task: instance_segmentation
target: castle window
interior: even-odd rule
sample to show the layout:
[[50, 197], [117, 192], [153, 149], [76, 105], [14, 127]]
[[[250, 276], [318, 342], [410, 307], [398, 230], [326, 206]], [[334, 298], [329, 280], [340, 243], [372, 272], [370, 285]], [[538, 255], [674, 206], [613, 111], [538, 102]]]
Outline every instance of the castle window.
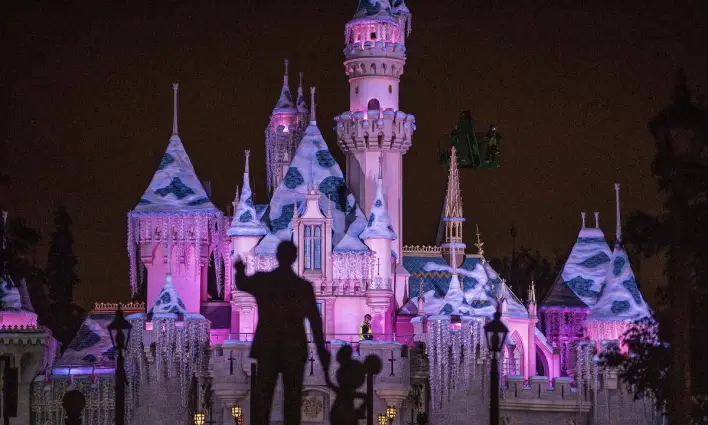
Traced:
[[321, 258], [322, 236], [321, 226], [316, 226], [306, 225], [304, 231], [304, 270], [321, 270]]
[[370, 39], [372, 40], [376, 40], [376, 32], [371, 32], [370, 35]]
[[378, 100], [379, 99], [374, 98], [368, 101], [367, 110], [380, 110], [380, 104]]
[[389, 94], [392, 94], [392, 85], [390, 85], [389, 84], [388, 89]]
[[357, 84], [355, 87], [355, 94], [358, 94], [359, 93], [359, 89]]

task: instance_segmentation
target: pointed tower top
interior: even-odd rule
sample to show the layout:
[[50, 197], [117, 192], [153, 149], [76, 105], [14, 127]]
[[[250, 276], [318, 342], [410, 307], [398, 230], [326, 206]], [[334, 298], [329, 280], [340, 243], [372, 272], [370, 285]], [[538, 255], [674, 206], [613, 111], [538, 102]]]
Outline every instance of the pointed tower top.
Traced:
[[249, 171], [249, 164], [250, 150], [245, 150], [245, 164], [242, 188], [238, 204], [235, 208], [234, 214], [231, 225], [227, 231], [227, 235], [232, 236], [263, 236], [267, 234], [267, 228], [258, 218], [253, 201], [253, 197], [250, 184]]
[[288, 83], [288, 61], [289, 60], [285, 59], [285, 71], [283, 79], [283, 84], [280, 96], [274, 108], [273, 113], [296, 113], [297, 109], [294, 107], [291, 94]]
[[383, 175], [382, 177], [384, 159], [383, 154], [383, 149], [379, 157], [379, 165], [378, 178], [379, 180], [383, 180]]
[[424, 308], [424, 300], [423, 283], [423, 279], [419, 279], [418, 300], [418, 306], [417, 304], [418, 311], [418, 315], [422, 316], [425, 315]]
[[614, 184], [616, 199], [616, 246], [619, 246], [621, 243], [621, 239], [622, 231], [621, 226], [620, 205], [620, 201], [619, 196], [620, 184]]
[[299, 72], [299, 77], [298, 96], [296, 101], [297, 107], [299, 113], [307, 114], [309, 111], [304, 97], [303, 88], [303, 72]]
[[311, 104], [310, 102], [311, 109], [310, 124], [312, 124], [316, 125], [316, 113], [315, 92], [315, 86], [311, 87], [310, 86]]
[[458, 219], [463, 219], [462, 202], [460, 191], [459, 173], [456, 150], [453, 146], [451, 150], [450, 164], [446, 197], [445, 212], [445, 218], [449, 219], [453, 218]]
[[476, 236], [477, 240], [475, 244], [474, 244], [478, 251], [478, 255], [482, 256], [484, 253], [483, 246], [484, 244], [481, 239], [481, 234], [480, 234], [478, 225], [476, 225]]
[[372, 203], [370, 216], [366, 227], [359, 236], [362, 239], [376, 239], [374, 238], [396, 240], [397, 236], [391, 224], [384, 197], [382, 173], [382, 162], [380, 158], [380, 163], [379, 176], [377, 180], [376, 193], [375, 197]]
[[581, 212], [582, 223], [582, 227], [583, 229], [586, 228], [586, 212]]
[[599, 228], [599, 212], [594, 212], [595, 222], [595, 228]]
[[178, 133], [178, 109], [177, 111], [178, 105], [178, 91], [179, 83], [173, 83], [173, 126], [172, 135], [177, 137]]
[[528, 299], [529, 303], [533, 303], [536, 304], [536, 296], [535, 283], [533, 279], [532, 279], [530, 287], [528, 293]]
[[233, 212], [234, 215], [239, 201], [239, 187], [237, 184], [235, 197], [231, 204], [232, 204]]

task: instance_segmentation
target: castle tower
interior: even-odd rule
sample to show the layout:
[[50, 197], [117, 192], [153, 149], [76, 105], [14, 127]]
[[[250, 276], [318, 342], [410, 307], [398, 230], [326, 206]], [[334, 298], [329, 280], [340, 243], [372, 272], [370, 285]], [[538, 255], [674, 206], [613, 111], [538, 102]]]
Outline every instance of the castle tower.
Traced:
[[456, 148], [452, 147], [451, 153], [449, 173], [446, 194], [443, 220], [445, 227], [445, 236], [442, 248], [443, 255], [451, 267], [455, 268], [460, 266], [464, 260], [466, 246], [462, 240], [462, 225], [465, 220], [463, 214], [459, 178], [459, 172], [456, 152]]
[[350, 110], [336, 117], [338, 144], [346, 156], [346, 181], [367, 214], [371, 212], [371, 203], [374, 198], [379, 157], [383, 154], [387, 178], [383, 187], [394, 232], [399, 237], [392, 248], [400, 262], [402, 249], [402, 157], [411, 146], [412, 133], [415, 129], [415, 116], [399, 111], [399, 83], [405, 62], [405, 39], [410, 31], [410, 13], [403, 1], [398, 1], [396, 7], [392, 7], [387, 0], [361, 0], [355, 15], [345, 26], [345, 72], [349, 78], [350, 90]]
[[227, 230], [227, 235], [231, 237], [232, 243], [232, 250], [234, 258], [251, 253], [253, 249], [261, 238], [267, 234], [267, 229], [263, 223], [259, 220], [252, 197], [252, 191], [250, 185], [249, 163], [250, 151], [246, 149], [245, 154], [245, 165], [243, 177], [243, 184], [241, 192], [238, 198], [238, 203], [234, 208], [234, 216], [230, 226]]
[[200, 313], [201, 302], [208, 300], [207, 281], [209, 259], [213, 253], [219, 292], [224, 291], [221, 284], [222, 238], [223, 214], [213, 204], [197, 176], [178, 133], [177, 110], [178, 85], [173, 83], [174, 102], [173, 131], [166, 151], [148, 187], [135, 208], [128, 213], [128, 245], [132, 293], [136, 293], [145, 267], [147, 278], [147, 305], [152, 305], [159, 294], [170, 270], [174, 286], [183, 298], [187, 313]]
[[[375, 314], [384, 312], [390, 308], [393, 295], [392, 288], [392, 251], [393, 243], [397, 238], [389, 217], [383, 187], [383, 180], [382, 170], [384, 161], [381, 156], [378, 177], [376, 181], [376, 193], [371, 205], [371, 210], [366, 227], [359, 236], [375, 254], [375, 263], [372, 278], [372, 282], [367, 289], [367, 303]], [[387, 321], [389, 315], [385, 315], [383, 323]]]
[[265, 132], [266, 142], [266, 154], [267, 182], [268, 190], [272, 191], [280, 182], [286, 174], [296, 148], [303, 136], [307, 123], [308, 113], [302, 90], [302, 73], [300, 73], [300, 83], [297, 101], [293, 102], [289, 86], [288, 66], [289, 61], [285, 58], [285, 71], [280, 95], [274, 108]]

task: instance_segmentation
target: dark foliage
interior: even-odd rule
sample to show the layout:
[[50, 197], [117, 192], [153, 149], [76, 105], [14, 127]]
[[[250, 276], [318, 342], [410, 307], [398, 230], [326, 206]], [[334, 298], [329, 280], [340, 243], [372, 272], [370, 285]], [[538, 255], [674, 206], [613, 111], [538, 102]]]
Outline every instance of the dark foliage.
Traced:
[[66, 209], [61, 206], [56, 209], [54, 216], [55, 231], [53, 232], [51, 242], [45, 274], [50, 308], [53, 319], [49, 326], [53, 334], [62, 344], [64, 348], [69, 344], [78, 330], [83, 320], [84, 312], [79, 306], [73, 303], [73, 288], [80, 282], [76, 270], [78, 260], [73, 251], [74, 238], [71, 229], [72, 221]]
[[552, 260], [543, 257], [538, 250], [534, 251], [528, 248], [521, 247], [516, 253], [513, 262], [511, 256], [491, 259], [490, 264], [508, 283], [514, 293], [522, 299], [526, 299], [532, 279], [535, 283], [537, 300], [541, 301], [547, 294], [570, 254], [568, 250], [555, 249]]

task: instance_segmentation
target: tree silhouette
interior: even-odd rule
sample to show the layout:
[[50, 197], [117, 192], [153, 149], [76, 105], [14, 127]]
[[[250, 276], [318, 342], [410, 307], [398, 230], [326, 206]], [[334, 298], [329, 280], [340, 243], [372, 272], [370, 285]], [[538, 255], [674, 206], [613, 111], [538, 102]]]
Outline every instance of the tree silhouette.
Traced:
[[65, 346], [70, 343], [78, 329], [83, 318], [83, 310], [73, 303], [73, 287], [79, 283], [79, 279], [75, 270], [78, 262], [77, 258], [73, 252], [73, 245], [74, 241], [71, 229], [72, 221], [65, 207], [60, 206], [55, 210], [54, 217], [55, 230], [52, 234], [51, 242], [46, 269], [46, 283], [48, 290], [50, 309], [53, 319], [49, 326], [56, 338]]
[[569, 250], [554, 249], [553, 259], [548, 260], [537, 250], [533, 250], [529, 248], [520, 247], [513, 257], [508, 256], [490, 259], [490, 264], [507, 283], [514, 293], [522, 299], [526, 299], [532, 279], [535, 283], [537, 300], [543, 300], [561, 271], [569, 255]]

